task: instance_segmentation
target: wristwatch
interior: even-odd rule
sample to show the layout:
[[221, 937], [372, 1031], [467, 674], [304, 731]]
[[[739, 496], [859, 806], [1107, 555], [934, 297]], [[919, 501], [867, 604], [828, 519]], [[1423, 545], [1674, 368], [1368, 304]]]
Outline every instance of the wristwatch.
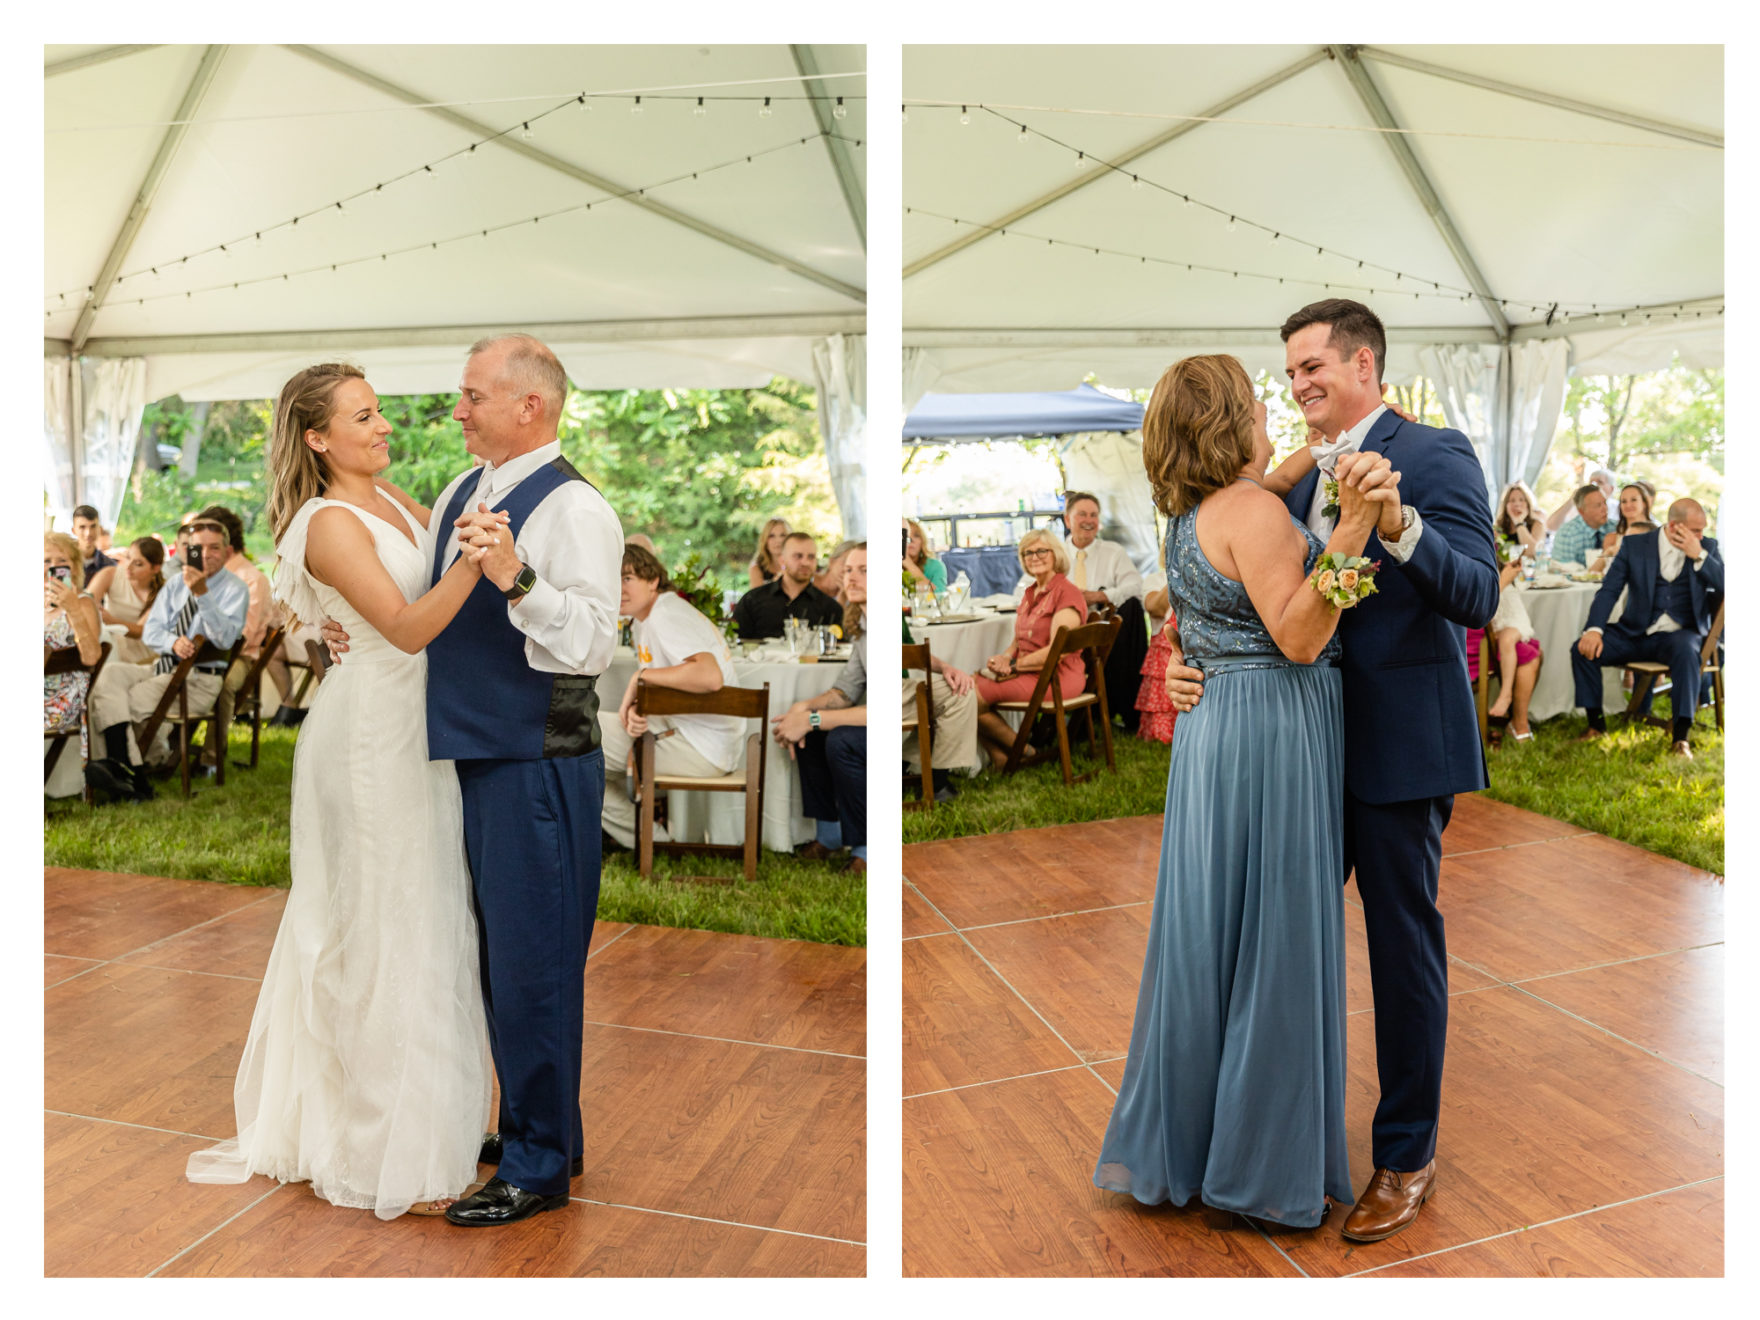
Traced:
[[511, 603], [516, 603], [523, 599], [533, 588], [537, 581], [537, 576], [531, 566], [523, 564], [510, 588], [504, 590], [503, 595]]
[[811, 729], [819, 729], [821, 726], [821, 716], [818, 710], [809, 711], [809, 724]]
[[1383, 542], [1402, 540], [1406, 532], [1410, 530], [1414, 520], [1414, 511], [1412, 506], [1403, 504], [1400, 506], [1401, 524], [1400, 532], [1391, 538], [1378, 534]]

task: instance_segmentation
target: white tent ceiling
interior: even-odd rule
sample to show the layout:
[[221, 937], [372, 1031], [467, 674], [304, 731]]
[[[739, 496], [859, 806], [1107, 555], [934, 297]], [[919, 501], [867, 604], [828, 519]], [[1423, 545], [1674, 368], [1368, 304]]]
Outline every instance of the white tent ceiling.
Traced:
[[[812, 344], [828, 335], [863, 333], [865, 85], [863, 71], [861, 46], [45, 47], [45, 355], [146, 359], [148, 399], [178, 392], [190, 400], [272, 396], [299, 366], [338, 355], [360, 363], [386, 393], [453, 389], [465, 347], [489, 330], [527, 329], [546, 339], [582, 388], [760, 385], [777, 373], [813, 380]], [[637, 115], [632, 94], [546, 112], [579, 93], [647, 91]], [[842, 119], [806, 93], [847, 96]], [[332, 203], [384, 182], [383, 190], [338, 212]], [[442, 158], [511, 127], [511, 132], [462, 157]]]
[[[1419, 374], [1421, 347], [1568, 337], [1574, 370], [1629, 371], [1663, 367], [1677, 350], [1692, 365], [1722, 364], [1724, 55], [1720, 46], [1177, 47], [907, 47], [904, 64], [906, 406], [921, 392], [1067, 389], [1093, 371], [1109, 386], [1148, 386], [1179, 355], [1227, 350], [1256, 368], [1283, 369], [1277, 327], [1292, 310], [1326, 296], [1357, 297], [1375, 307], [1390, 329], [1389, 379]], [[1460, 290], [1449, 297], [1411, 296], [1434, 282]], [[1638, 310], [1596, 322], [1588, 307]]]

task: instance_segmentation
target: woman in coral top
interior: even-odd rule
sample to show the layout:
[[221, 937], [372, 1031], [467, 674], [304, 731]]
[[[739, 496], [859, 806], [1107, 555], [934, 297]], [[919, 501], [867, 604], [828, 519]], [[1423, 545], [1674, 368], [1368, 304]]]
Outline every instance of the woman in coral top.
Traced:
[[[1017, 610], [1014, 642], [1003, 652], [991, 658], [977, 678], [980, 740], [995, 766], [1003, 767], [1016, 733], [991, 707], [997, 701], [1024, 701], [1030, 698], [1048, 655], [1053, 637], [1060, 628], [1078, 628], [1085, 619], [1087, 610], [1083, 593], [1068, 580], [1069, 558], [1062, 544], [1045, 530], [1034, 530], [1022, 538], [1016, 550], [1023, 568], [1033, 579]], [[1065, 699], [1080, 694], [1086, 683], [1085, 667], [1079, 654], [1064, 655], [1055, 678]]]

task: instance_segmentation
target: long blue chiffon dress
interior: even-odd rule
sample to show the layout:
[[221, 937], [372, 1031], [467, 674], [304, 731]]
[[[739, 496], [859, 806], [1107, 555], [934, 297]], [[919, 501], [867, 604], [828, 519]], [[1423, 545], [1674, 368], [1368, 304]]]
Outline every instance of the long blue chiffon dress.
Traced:
[[[1147, 951], [1125, 1071], [1093, 1181], [1147, 1204], [1192, 1201], [1293, 1227], [1315, 1227], [1324, 1216], [1326, 1196], [1350, 1205], [1353, 1197], [1346, 1146], [1341, 791], [1343, 772], [1341, 693], [1336, 636], [1313, 665], [1295, 664], [1280, 653], [1241, 585], [1215, 570], [1197, 544], [1194, 508], [1172, 521], [1165, 550], [1169, 587], [1187, 662], [1206, 673], [1198, 707], [1177, 719], [1171, 749], [1163, 843]], [[1309, 545], [1308, 568], [1323, 546], [1294, 518]]]

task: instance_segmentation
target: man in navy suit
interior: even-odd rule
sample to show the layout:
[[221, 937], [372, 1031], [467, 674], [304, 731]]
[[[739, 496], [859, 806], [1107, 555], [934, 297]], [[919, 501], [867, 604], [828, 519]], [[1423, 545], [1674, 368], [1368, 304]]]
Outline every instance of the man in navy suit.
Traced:
[[[1437, 907], [1442, 835], [1456, 794], [1488, 786], [1465, 653], [1465, 629], [1484, 625], [1496, 611], [1499, 584], [1486, 481], [1471, 444], [1462, 433], [1406, 421], [1380, 400], [1386, 341], [1382, 324], [1369, 308], [1351, 300], [1331, 299], [1302, 308], [1281, 327], [1293, 395], [1308, 423], [1328, 439], [1313, 446], [1320, 469], [1297, 483], [1287, 498], [1292, 514], [1328, 539], [1334, 523], [1321, 481], [1343, 454], [1364, 450], [1385, 455], [1400, 476], [1401, 507], [1387, 512], [1364, 554], [1381, 562], [1377, 594], [1341, 618], [1345, 758], [1343, 808], [1346, 876], [1354, 872], [1365, 915], [1373, 986], [1380, 1100], [1373, 1123], [1374, 1175], [1341, 1230], [1351, 1240], [1379, 1241], [1409, 1226], [1434, 1188], [1436, 1142], [1447, 1019], [1447, 960], [1442, 917]], [[1202, 674], [1176, 665], [1169, 668], [1175, 708], [1191, 708]]]
[[[1671, 754], [1691, 759], [1690, 732], [1698, 703], [1702, 645], [1724, 596], [1723, 562], [1715, 539], [1703, 536], [1708, 518], [1698, 501], [1682, 498], [1669, 507], [1667, 525], [1660, 531], [1626, 536], [1593, 602], [1586, 628], [1571, 656], [1578, 705], [1584, 707], [1589, 726], [1579, 741], [1593, 740], [1605, 734], [1600, 669], [1643, 659], [1669, 665], [1673, 714]], [[1629, 593], [1620, 620], [1610, 625], [1607, 621], [1623, 589]]]

